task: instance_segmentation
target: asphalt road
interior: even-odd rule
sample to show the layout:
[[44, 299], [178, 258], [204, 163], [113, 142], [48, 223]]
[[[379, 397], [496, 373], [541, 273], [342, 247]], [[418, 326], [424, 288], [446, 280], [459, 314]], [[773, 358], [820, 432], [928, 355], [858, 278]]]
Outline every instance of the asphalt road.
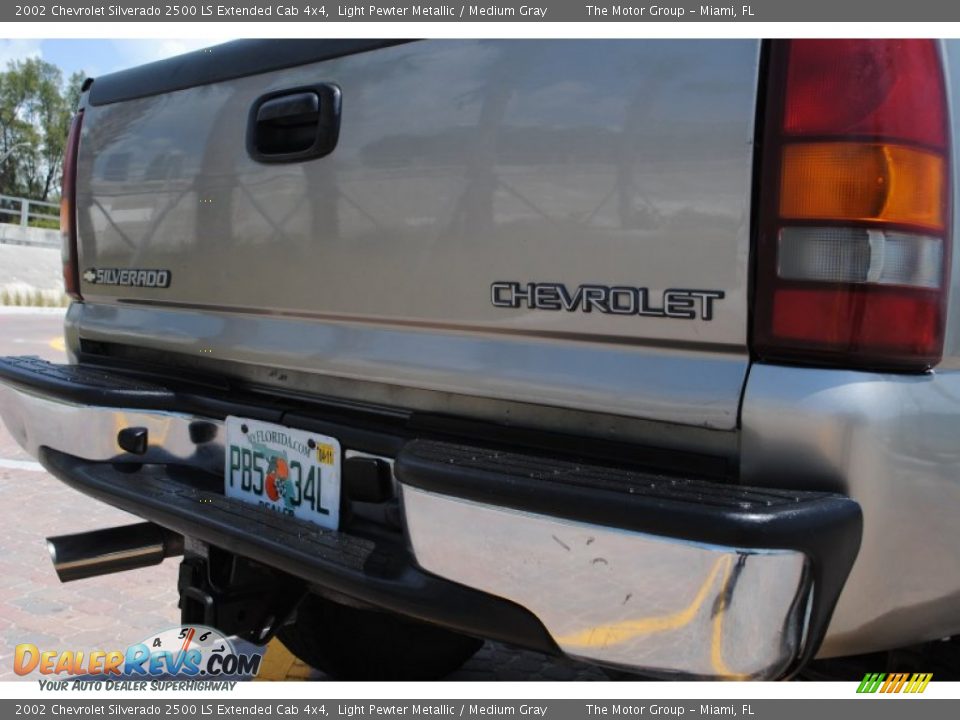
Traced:
[[65, 357], [62, 334], [65, 309], [38, 309], [34, 308], [2, 307], [0, 311], [0, 351], [4, 354], [21, 354], [38, 355], [52, 361], [65, 362]]
[[[158, 566], [65, 584], [59, 583], [46, 552], [44, 537], [138, 522], [138, 518], [92, 500], [52, 478], [18, 446], [0, 422], [0, 579], [0, 681], [21, 679], [13, 672], [13, 655], [16, 644], [30, 642], [42, 649], [84, 650], [124, 648], [179, 623], [176, 586], [178, 563], [171, 559]], [[489, 642], [472, 660], [449, 679], [470, 680], [607, 680], [610, 676], [595, 668]], [[57, 363], [66, 361], [62, 339], [63, 311], [25, 311], [0, 307], [0, 355], [36, 355]], [[324, 677], [296, 663], [280, 648], [269, 648], [269, 679], [306, 678], [320, 680]]]

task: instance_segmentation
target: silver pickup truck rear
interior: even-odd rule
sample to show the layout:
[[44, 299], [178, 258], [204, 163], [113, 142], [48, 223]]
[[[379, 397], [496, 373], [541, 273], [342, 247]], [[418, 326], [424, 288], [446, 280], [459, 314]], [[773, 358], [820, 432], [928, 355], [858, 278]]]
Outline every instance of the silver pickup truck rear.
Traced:
[[[95, 80], [84, 97], [67, 184], [66, 280], [75, 297], [65, 327], [73, 369], [0, 362], [1, 413], [29, 449], [65, 481], [187, 536], [188, 555], [220, 547], [306, 582], [311, 592], [428, 621], [475, 637], [491, 637], [658, 674], [775, 678], [795, 671], [811, 657], [863, 653], [960, 633], [957, 470], [960, 441], [960, 254], [953, 252], [957, 149], [953, 104], [960, 91], [957, 44], [929, 40], [738, 41], [245, 42]], [[338, 534], [296, 525], [305, 546], [222, 494], [226, 417], [253, 418], [338, 439], [343, 447], [343, 484], [357, 494]], [[119, 431], [146, 429], [142, 454], [121, 445]], [[349, 525], [352, 519], [393, 528], [390, 542]], [[190, 511], [199, 503], [221, 505], [216, 517]], [[371, 486], [389, 509], [368, 508]]]

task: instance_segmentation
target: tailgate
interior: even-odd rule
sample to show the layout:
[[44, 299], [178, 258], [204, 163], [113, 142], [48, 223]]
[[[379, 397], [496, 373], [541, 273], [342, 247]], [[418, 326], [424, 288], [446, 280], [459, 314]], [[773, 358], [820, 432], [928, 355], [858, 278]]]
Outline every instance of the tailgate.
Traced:
[[[85, 113], [77, 183], [83, 308], [76, 310], [80, 337], [216, 362], [237, 375], [270, 368], [263, 381], [443, 409], [450, 397], [501, 400], [732, 430], [747, 366], [747, 297], [753, 129], [759, 41], [627, 41], [420, 41], [315, 61], [303, 54], [292, 68], [268, 69], [276, 43], [246, 42], [156, 65], [156, 79], [183, 72], [182, 89], [170, 90], [141, 68], [135, 91], [123, 73], [96, 80]], [[300, 162], [257, 162], [245, 142], [253, 105], [265, 95], [320, 84], [337, 85], [343, 97], [338, 141], [331, 155]], [[223, 65], [223, 52], [245, 55], [237, 77], [203, 76], [204, 62]], [[120, 271], [168, 271], [168, 282], [145, 288], [146, 274]], [[311, 386], [309, 377], [341, 381], [338, 385]], [[398, 388], [426, 395], [397, 395]]]

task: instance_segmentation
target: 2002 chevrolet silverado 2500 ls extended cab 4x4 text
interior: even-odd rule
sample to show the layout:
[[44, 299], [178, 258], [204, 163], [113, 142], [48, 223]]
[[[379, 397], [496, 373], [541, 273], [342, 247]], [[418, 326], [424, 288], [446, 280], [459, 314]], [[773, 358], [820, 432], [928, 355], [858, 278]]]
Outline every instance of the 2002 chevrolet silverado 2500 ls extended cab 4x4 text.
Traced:
[[88, 81], [70, 137], [63, 192], [64, 274], [73, 301], [65, 321], [70, 363], [61, 367], [25, 357], [0, 360], [0, 412], [15, 437], [63, 482], [150, 523], [50, 542], [64, 579], [135, 566], [183, 552], [179, 583], [182, 618], [259, 642], [277, 633], [300, 658], [339, 677], [436, 677], [458, 666], [487, 638], [663, 677], [789, 678], [813, 658], [852, 655], [946, 638], [960, 632], [960, 301], [955, 243], [960, 43], [925, 40], [425, 41], [239, 41]]

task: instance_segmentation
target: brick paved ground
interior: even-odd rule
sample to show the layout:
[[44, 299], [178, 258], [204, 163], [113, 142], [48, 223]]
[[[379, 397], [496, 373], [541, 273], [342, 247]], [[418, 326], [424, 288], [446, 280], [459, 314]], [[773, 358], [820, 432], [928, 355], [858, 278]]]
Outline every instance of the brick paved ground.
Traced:
[[134, 522], [136, 518], [82, 496], [44, 473], [0, 469], [0, 577], [5, 578], [0, 590], [0, 680], [14, 680], [12, 657], [16, 643], [31, 642], [42, 648], [87, 650], [123, 647], [177, 623], [176, 562], [167, 562], [160, 566], [66, 584], [58, 582], [43, 541], [46, 536], [87, 530]]
[[[0, 466], [0, 657], [0, 680], [14, 680], [12, 656], [17, 643], [28, 642], [51, 649], [101, 649], [125, 646], [178, 622], [176, 603], [176, 563], [68, 584], [60, 584], [52, 567], [43, 538], [49, 536], [136, 522], [136, 518], [83, 496], [42, 472], [15, 468]], [[0, 354], [37, 354], [53, 361], [64, 361], [64, 355], [55, 339], [62, 334], [62, 313], [9, 313], [0, 314]], [[22, 451], [0, 421], [0, 459], [32, 463], [32, 458]]]

